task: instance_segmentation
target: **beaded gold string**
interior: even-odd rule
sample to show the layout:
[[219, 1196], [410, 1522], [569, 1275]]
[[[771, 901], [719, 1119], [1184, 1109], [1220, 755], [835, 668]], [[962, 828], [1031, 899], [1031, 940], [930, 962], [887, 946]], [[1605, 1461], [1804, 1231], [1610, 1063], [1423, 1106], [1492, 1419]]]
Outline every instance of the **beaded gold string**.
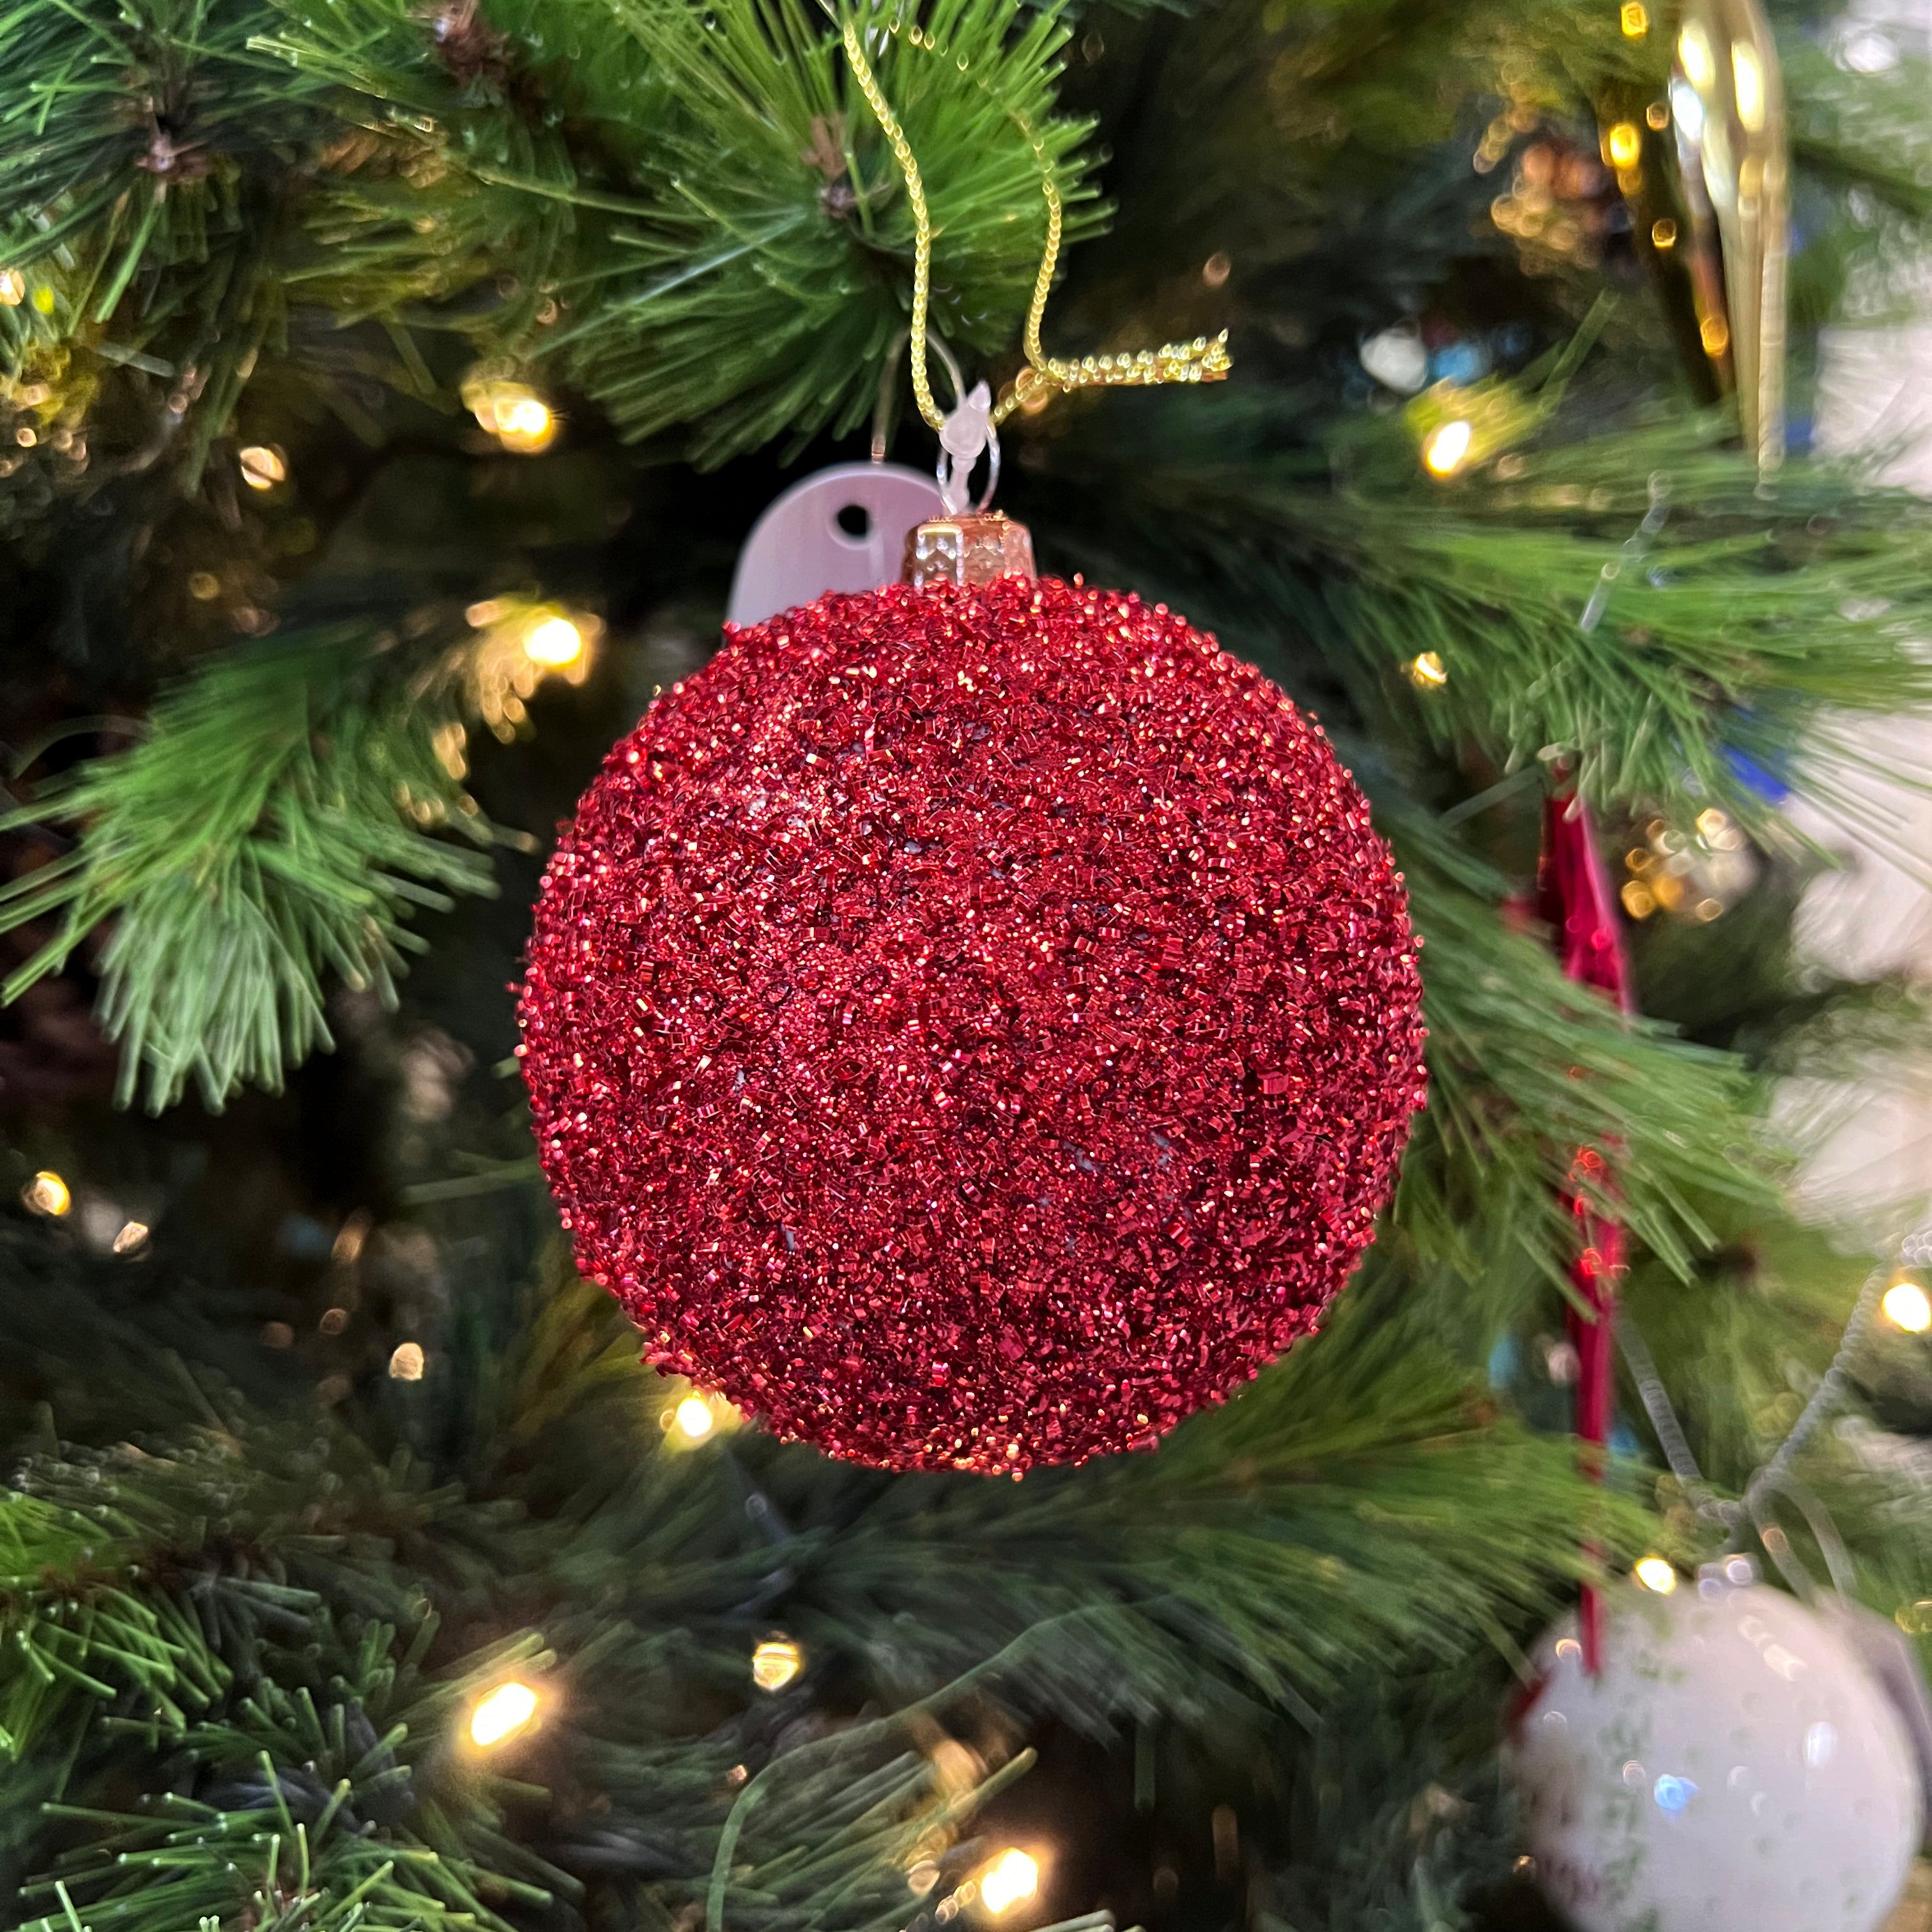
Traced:
[[[1063, 230], [1063, 206], [1042, 141], [1030, 126], [1015, 116], [1036, 161], [1048, 212], [1047, 239], [1025, 320], [1022, 343], [1028, 363], [1006, 389], [990, 415], [994, 428], [1022, 406], [1054, 392], [1102, 386], [1141, 386], [1222, 380], [1231, 369], [1226, 333], [1151, 350], [1084, 357], [1077, 362], [1047, 356], [1041, 342], [1042, 325], [1055, 272]], [[856, 23], [849, 19], [842, 24], [842, 43], [853, 74], [886, 141], [904, 182], [914, 230], [914, 283], [909, 345], [913, 389], [921, 416], [935, 431], [944, 428], [946, 418], [932, 392], [926, 362], [932, 230], [921, 173], [909, 142], [866, 58]], [[916, 26], [910, 32], [916, 45], [932, 45]]]

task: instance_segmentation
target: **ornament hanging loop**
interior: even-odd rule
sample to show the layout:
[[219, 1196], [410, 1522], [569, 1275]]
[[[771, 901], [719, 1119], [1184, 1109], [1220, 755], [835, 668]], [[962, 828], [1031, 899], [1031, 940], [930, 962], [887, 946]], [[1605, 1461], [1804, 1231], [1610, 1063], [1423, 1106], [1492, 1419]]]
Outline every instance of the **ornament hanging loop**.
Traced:
[[[951, 377], [956, 406], [938, 424], [940, 450], [934, 471], [946, 513], [953, 517], [988, 509], [998, 486], [1000, 469], [1000, 452], [997, 430], [993, 425], [992, 392], [983, 380], [967, 392], [958, 364], [941, 340], [934, 337], [930, 343]], [[988, 476], [982, 492], [976, 502], [970, 494], [970, 477], [982, 452], [988, 457]]]
[[[1222, 380], [1231, 368], [1225, 334], [1148, 350], [1068, 361], [1046, 355], [1040, 330], [1056, 269], [1064, 227], [1064, 206], [1044, 140], [1022, 116], [1008, 111], [1035, 158], [1047, 212], [1047, 236], [1022, 332], [1026, 364], [987, 413], [987, 434], [997, 476], [997, 428], [1017, 407], [1046, 400], [1052, 393], [1096, 386], [1138, 386]], [[919, 166], [905, 133], [872, 70], [856, 20], [849, 16], [841, 23], [841, 38], [850, 70], [890, 148], [904, 183], [914, 228], [914, 275], [909, 325], [909, 362], [914, 398], [923, 419], [944, 439], [950, 419], [942, 414], [932, 394], [927, 368], [933, 227]], [[964, 485], [957, 467], [942, 458], [938, 476], [951, 506], [952, 482]], [[912, 37], [916, 44], [932, 49], [935, 44], [915, 27]]]
[[1786, 1470], [1766, 1471], [1747, 1489], [1744, 1503], [1760, 1543], [1796, 1597], [1815, 1605], [1822, 1593], [1822, 1587], [1804, 1565], [1777, 1518], [1776, 1498], [1789, 1500], [1804, 1519], [1827, 1568], [1831, 1588], [1847, 1600], [1856, 1598], [1856, 1576], [1849, 1550], [1821, 1498]]
[[[990, 391], [984, 382], [978, 385], [958, 409], [949, 416], [940, 434], [941, 452], [936, 466], [936, 476], [948, 513], [957, 516], [971, 507], [982, 512], [988, 507], [998, 482], [1001, 458], [998, 436], [988, 419], [991, 404]], [[988, 458], [988, 475], [982, 490], [976, 502], [970, 497], [970, 477], [982, 452]]]
[[[944, 514], [920, 524], [908, 534], [901, 580], [918, 588], [939, 582], [978, 585], [1012, 573], [1031, 577], [1036, 574], [1029, 535], [1025, 528], [988, 509], [1000, 476], [1000, 452], [989, 388], [983, 381], [967, 392], [958, 365], [941, 338], [933, 335], [929, 344], [950, 377], [956, 406], [938, 422], [941, 447], [935, 470]], [[988, 458], [988, 478], [976, 503], [970, 498], [970, 477], [982, 452]], [[922, 359], [915, 368], [923, 376]]]

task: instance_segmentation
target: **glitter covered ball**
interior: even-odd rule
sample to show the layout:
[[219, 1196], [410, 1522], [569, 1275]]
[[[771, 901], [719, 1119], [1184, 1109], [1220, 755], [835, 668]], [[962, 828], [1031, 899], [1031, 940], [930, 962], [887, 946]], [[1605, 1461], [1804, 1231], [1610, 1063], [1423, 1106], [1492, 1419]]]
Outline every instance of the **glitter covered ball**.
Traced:
[[862, 1463], [1007, 1472], [1147, 1444], [1312, 1330], [1370, 1239], [1424, 1088], [1419, 976], [1400, 877], [1325, 740], [1275, 688], [1163, 608], [1081, 586], [1010, 576], [975, 590], [946, 586], [830, 596], [728, 637], [710, 664], [661, 698], [607, 760], [548, 868], [520, 1010], [541, 1156], [586, 1274], [614, 1291], [643, 1333], [647, 1360], [725, 1394], [776, 1431]]

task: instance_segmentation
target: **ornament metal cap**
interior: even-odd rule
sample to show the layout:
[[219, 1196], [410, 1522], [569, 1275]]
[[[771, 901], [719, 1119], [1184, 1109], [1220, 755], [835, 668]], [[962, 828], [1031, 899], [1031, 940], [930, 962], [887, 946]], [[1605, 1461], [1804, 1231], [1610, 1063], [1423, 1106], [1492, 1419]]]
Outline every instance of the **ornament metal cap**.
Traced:
[[1006, 575], [1037, 576], [1028, 528], [997, 512], [969, 511], [958, 514], [930, 520], [916, 525], [907, 536], [901, 581], [918, 589], [944, 581], [964, 587], [982, 586]]

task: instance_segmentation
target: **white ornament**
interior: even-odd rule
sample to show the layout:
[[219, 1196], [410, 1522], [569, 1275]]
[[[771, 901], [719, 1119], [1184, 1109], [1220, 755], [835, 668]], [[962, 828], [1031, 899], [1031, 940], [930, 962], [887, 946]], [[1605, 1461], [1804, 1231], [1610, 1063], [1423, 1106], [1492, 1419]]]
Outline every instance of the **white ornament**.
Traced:
[[1754, 1582], [1750, 1564], [1736, 1558], [1663, 1595], [1632, 1584], [1606, 1594], [1601, 1675], [1586, 1672], [1574, 1618], [1556, 1627], [1538, 1651], [1538, 1686], [1514, 1719], [1509, 1755], [1541, 1885], [1582, 1932], [1874, 1932], [1897, 1898], [1921, 1836], [1920, 1776], [1902, 1724], [1883, 1692], [1837, 1629], [1792, 1598]]
[[1428, 352], [1413, 324], [1400, 324], [1381, 332], [1362, 343], [1359, 353], [1363, 367], [1370, 375], [1385, 386], [1403, 394], [1412, 394], [1422, 389], [1427, 380]]
[[946, 514], [940, 490], [932, 478], [893, 464], [854, 463], [835, 466], [807, 477], [776, 499], [754, 525], [738, 560], [728, 608], [728, 621], [739, 626], [754, 624], [832, 591], [863, 592], [898, 580], [907, 534], [919, 524]]

